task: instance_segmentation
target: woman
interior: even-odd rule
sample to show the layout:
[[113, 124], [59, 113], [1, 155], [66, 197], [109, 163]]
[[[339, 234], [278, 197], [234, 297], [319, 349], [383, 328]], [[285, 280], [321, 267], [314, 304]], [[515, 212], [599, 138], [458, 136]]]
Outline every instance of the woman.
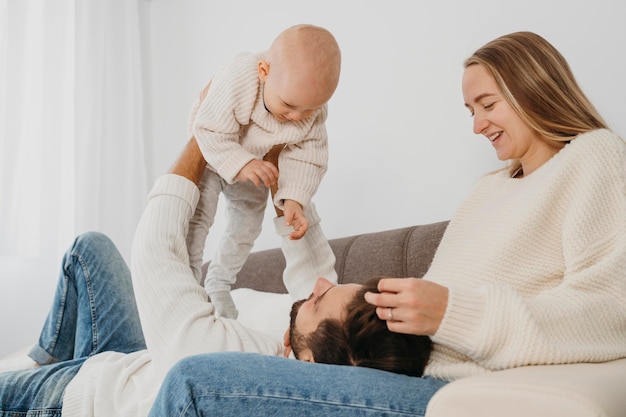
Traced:
[[[421, 279], [383, 279], [379, 284], [380, 294], [369, 293], [365, 296], [392, 331], [432, 337], [434, 348], [424, 379], [403, 377], [363, 369], [309, 364], [241, 354], [205, 355], [183, 360], [168, 375], [150, 415], [172, 415], [174, 410], [187, 410], [186, 417], [208, 410], [213, 415], [326, 415], [353, 416], [379, 412], [388, 415], [424, 415], [427, 403], [436, 390], [447, 381], [479, 373], [528, 365], [605, 361], [626, 357], [626, 335], [623, 331], [626, 311], [626, 143], [609, 129], [577, 84], [565, 59], [549, 42], [534, 33], [520, 32], [500, 37], [480, 48], [466, 61], [462, 85], [465, 104], [474, 117], [474, 133], [483, 135], [491, 142], [499, 159], [509, 161], [509, 166], [484, 176], [452, 218], [428, 273]], [[194, 371], [199, 364], [214, 370], [208, 375]]]

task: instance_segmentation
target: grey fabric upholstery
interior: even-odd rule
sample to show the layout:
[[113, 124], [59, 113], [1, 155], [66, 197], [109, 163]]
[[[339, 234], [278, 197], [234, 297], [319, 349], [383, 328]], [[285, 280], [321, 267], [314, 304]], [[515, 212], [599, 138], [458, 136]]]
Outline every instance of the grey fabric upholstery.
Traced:
[[[336, 256], [336, 269], [340, 283], [354, 282], [361, 283], [373, 276], [408, 277], [421, 277], [426, 272], [447, 225], [447, 221], [358, 235], [330, 240], [330, 244]], [[281, 277], [286, 263], [279, 248], [251, 253], [240, 273], [234, 288], [250, 288], [265, 292], [286, 293]]]

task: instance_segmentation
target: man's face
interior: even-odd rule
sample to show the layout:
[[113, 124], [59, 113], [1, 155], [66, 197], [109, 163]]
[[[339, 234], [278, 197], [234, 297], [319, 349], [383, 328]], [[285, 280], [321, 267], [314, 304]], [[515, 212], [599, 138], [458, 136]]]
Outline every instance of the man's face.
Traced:
[[[319, 325], [323, 320], [330, 319], [336, 319], [341, 320], [345, 313], [345, 305], [355, 296], [361, 285], [357, 284], [347, 284], [337, 285], [324, 278], [318, 278], [314, 287], [313, 292], [309, 298], [305, 300], [297, 301], [292, 310], [292, 317], [295, 313], [295, 317], [291, 323], [290, 330], [293, 334], [306, 335], [316, 330]], [[311, 362], [315, 361], [309, 349], [305, 349], [299, 353], [297, 359]]]

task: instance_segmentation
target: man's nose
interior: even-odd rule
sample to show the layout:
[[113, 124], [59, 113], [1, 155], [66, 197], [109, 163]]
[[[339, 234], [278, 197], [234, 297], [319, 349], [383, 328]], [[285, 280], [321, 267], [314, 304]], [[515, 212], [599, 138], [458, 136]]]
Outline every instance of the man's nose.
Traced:
[[329, 281], [326, 278], [320, 277], [316, 280], [313, 290], [313, 292], [315, 296], [319, 296], [328, 290], [328, 288], [333, 286], [334, 284]]

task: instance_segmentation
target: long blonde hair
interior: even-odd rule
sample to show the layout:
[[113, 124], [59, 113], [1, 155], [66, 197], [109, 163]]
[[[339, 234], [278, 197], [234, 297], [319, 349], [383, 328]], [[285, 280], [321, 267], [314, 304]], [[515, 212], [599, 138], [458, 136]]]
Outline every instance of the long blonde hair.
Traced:
[[560, 142], [573, 140], [578, 134], [607, 126], [602, 118], [578, 85], [567, 62], [558, 50], [542, 37], [532, 32], [517, 32], [502, 36], [484, 45], [465, 61], [464, 68], [476, 64], [483, 65], [494, 78], [505, 98], [526, 123], [548, 139]]

